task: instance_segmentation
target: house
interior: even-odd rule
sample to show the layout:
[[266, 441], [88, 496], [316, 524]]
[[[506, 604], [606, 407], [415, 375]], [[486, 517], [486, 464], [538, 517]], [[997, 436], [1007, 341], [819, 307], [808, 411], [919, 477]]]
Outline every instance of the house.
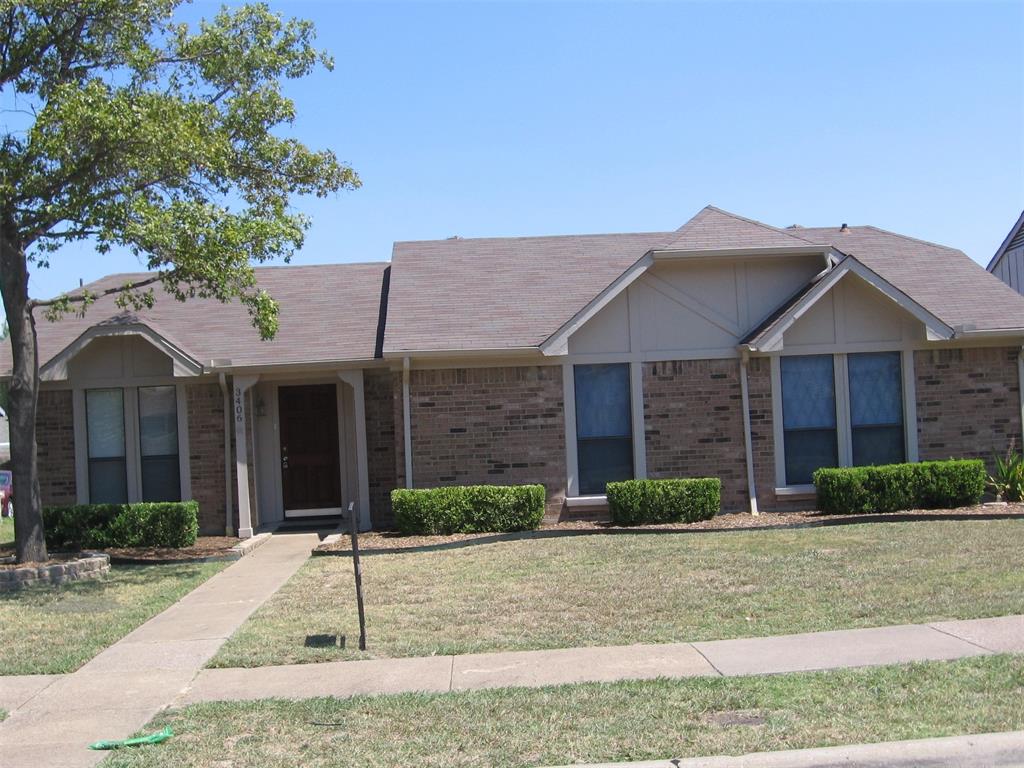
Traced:
[[[720, 476], [725, 511], [782, 510], [813, 505], [812, 471], [819, 467], [994, 455], [1021, 441], [1024, 299], [957, 250], [867, 226], [777, 228], [707, 206], [676, 231], [623, 234], [396, 242], [390, 263], [258, 268], [258, 280], [281, 304], [280, 332], [272, 342], [261, 341], [242, 307], [201, 298], [182, 304], [161, 295], [152, 309], [123, 313], [109, 297], [98, 300], [84, 317], [39, 324], [41, 379], [38, 439], [43, 503], [196, 498], [204, 532], [237, 531], [241, 537], [289, 518], [334, 517], [354, 501], [363, 528], [388, 526], [392, 488], [482, 483], [544, 483], [549, 518], [601, 514], [605, 482], [633, 477]], [[96, 292], [140, 277], [115, 274], [86, 287]], [[4, 346], [0, 374], [10, 374], [10, 350]]]
[[1019, 293], [1024, 293], [1024, 210], [1005, 238], [989, 263], [986, 269]]

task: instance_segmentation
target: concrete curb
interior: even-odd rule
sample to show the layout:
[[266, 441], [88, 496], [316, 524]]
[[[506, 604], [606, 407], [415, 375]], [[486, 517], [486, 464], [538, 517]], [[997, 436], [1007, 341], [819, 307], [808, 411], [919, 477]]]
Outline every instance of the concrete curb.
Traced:
[[272, 533], [268, 532], [264, 532], [256, 535], [248, 539], [243, 540], [233, 547], [231, 551], [238, 553], [238, 557], [233, 559], [238, 559], [252, 553], [256, 549], [271, 539]]
[[696, 758], [563, 766], [558, 768], [756, 768], [879, 768], [921, 768], [925, 766], [960, 766], [964, 768], [982, 768], [1024, 765], [1024, 731], [1007, 732], [820, 748], [754, 753], [738, 756], [720, 756]]

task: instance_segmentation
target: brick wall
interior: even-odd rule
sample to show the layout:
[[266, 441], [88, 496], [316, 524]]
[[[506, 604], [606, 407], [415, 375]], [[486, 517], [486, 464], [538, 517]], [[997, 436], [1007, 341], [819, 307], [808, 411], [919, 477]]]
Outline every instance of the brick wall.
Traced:
[[[515, 367], [412, 370], [410, 376], [414, 485], [421, 488], [447, 485], [543, 483], [547, 489], [547, 515], [558, 516], [563, 506], [566, 478], [562, 374], [560, 366], [523, 366]], [[395, 436], [398, 447], [402, 444], [401, 413], [401, 384], [399, 379]], [[404, 461], [400, 450], [396, 450], [398, 463]]]
[[[393, 521], [389, 494], [397, 485], [396, 452], [395, 392], [394, 379], [398, 378], [398, 396], [401, 400], [401, 374], [388, 371], [368, 371], [364, 371], [364, 387], [369, 491], [372, 522], [374, 528], [387, 528]], [[397, 436], [401, 439], [401, 421]]]
[[191, 478], [192, 497], [199, 503], [200, 529], [202, 534], [223, 535], [225, 528], [224, 427], [223, 395], [218, 383], [186, 384], [186, 397], [189, 438], [189, 459]]
[[994, 453], [1003, 454], [1012, 442], [1019, 450], [1021, 446], [1021, 426], [1017, 359], [1018, 349], [1013, 347], [916, 351], [914, 357], [919, 455], [922, 460], [954, 458], [981, 458], [990, 463]]
[[44, 506], [73, 504], [77, 502], [74, 436], [73, 401], [72, 390], [52, 390], [46, 389], [39, 392], [37, 419], [37, 451], [41, 501]]
[[643, 367], [644, 422], [648, 477], [652, 478], [717, 477], [722, 480], [722, 510], [727, 511], [743, 511], [748, 509], [739, 360], [694, 360], [646, 363]]

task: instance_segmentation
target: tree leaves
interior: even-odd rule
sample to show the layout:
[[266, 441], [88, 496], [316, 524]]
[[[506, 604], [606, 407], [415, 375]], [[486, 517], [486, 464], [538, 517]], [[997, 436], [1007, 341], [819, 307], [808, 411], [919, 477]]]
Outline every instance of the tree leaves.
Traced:
[[[295, 116], [295, 104], [281, 92], [283, 80], [307, 76], [316, 66], [333, 67], [331, 57], [314, 47], [315, 29], [308, 21], [281, 18], [262, 3], [224, 10], [193, 28], [172, 20], [181, 0], [82, 0], [73, 3], [43, 0], [16, 3], [0, 0], [0, 96], [17, 96], [34, 118], [26, 130], [0, 136], [0, 228], [39, 267], [67, 242], [93, 237], [101, 253], [115, 246], [127, 247], [158, 272], [165, 291], [181, 301], [196, 296], [243, 301], [264, 339], [277, 330], [277, 304], [256, 286], [252, 264], [279, 258], [287, 260], [302, 243], [309, 221], [291, 206], [294, 195], [324, 195], [361, 186], [357, 173], [328, 150], [313, 150], [284, 133]], [[82, 311], [91, 303], [87, 295], [80, 293], [43, 303], [51, 320], [72, 308]], [[154, 295], [125, 285], [125, 304], [152, 302]]]

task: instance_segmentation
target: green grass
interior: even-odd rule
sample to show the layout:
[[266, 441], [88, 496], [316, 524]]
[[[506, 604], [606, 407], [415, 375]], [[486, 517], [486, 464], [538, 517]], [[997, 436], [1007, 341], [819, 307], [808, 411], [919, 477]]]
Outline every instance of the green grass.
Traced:
[[109, 575], [101, 579], [72, 582], [59, 587], [38, 586], [12, 593], [0, 593], [0, 675], [59, 673], [72, 672], [101, 651], [176, 601], [224, 567], [225, 563], [175, 565], [112, 566]]
[[[369, 650], [379, 657], [719, 639], [1024, 613], [1024, 522], [1014, 520], [869, 524], [825, 528], [697, 534], [614, 534], [513, 541], [426, 552], [363, 557]], [[224, 645], [210, 666], [254, 666], [360, 657], [352, 648], [358, 630], [349, 557], [314, 557]], [[306, 634], [345, 633], [349, 648], [304, 648]]]
[[[559, 765], [580, 761], [622, 761], [773, 750], [1010, 730], [1024, 728], [1024, 656], [998, 656], [957, 661], [790, 675], [573, 685], [536, 689], [505, 689], [434, 695], [408, 695], [335, 699], [209, 703], [163, 713], [144, 729], [147, 733], [170, 724], [177, 736], [161, 746], [113, 753], [102, 768], [213, 768], [221, 766], [262, 768], [352, 766], [360, 768]], [[763, 717], [763, 724], [734, 724], [738, 716]]]
[[14, 523], [13, 518], [5, 517], [0, 517], [0, 547], [14, 544]]

